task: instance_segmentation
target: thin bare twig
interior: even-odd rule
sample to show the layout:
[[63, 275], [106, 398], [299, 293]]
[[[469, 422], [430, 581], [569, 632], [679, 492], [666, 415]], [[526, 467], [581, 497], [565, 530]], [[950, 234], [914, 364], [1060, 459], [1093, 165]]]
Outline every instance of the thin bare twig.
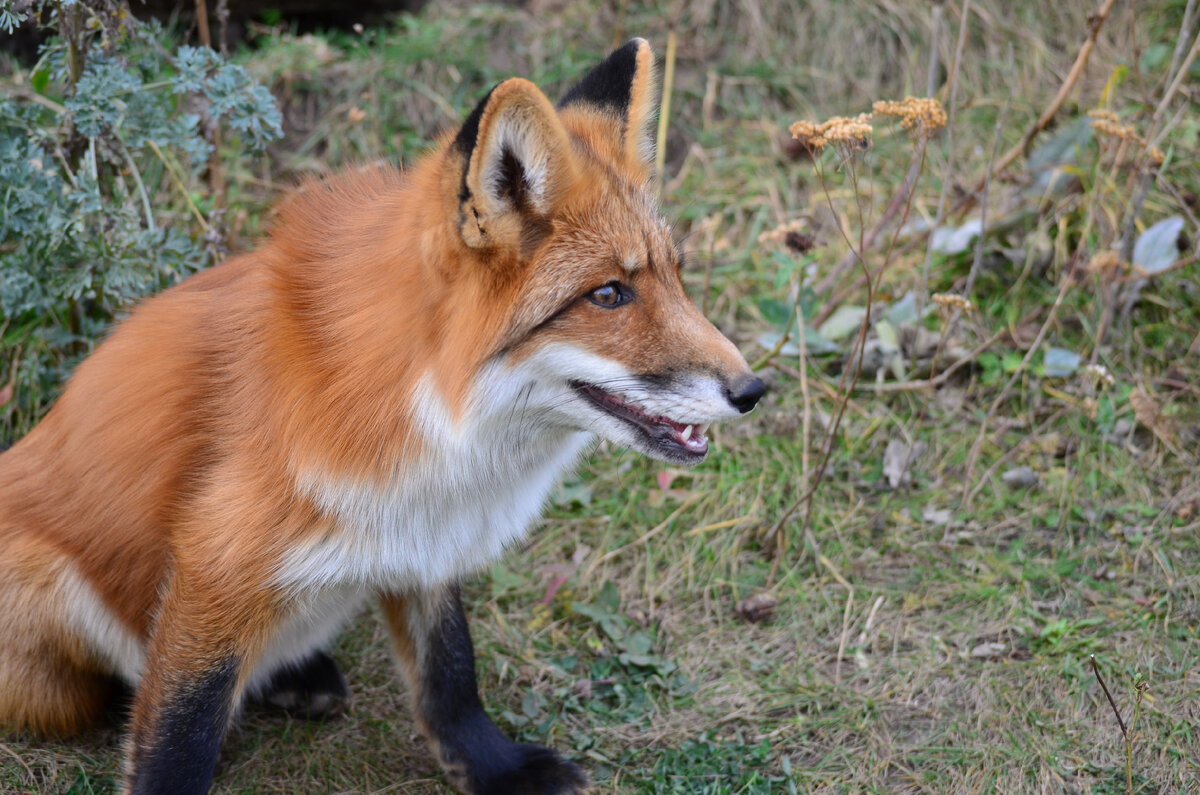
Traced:
[[[994, 176], [1004, 171], [1013, 161], [1026, 152], [1034, 137], [1049, 125], [1054, 118], [1085, 68], [1100, 31], [1117, 0], [1104, 0], [1102, 6], [1089, 17], [1090, 25], [1088, 36], [1079, 50], [1075, 61], [1062, 85], [1050, 104], [1023, 136], [1020, 142], [1002, 156], [995, 164], [989, 173]], [[982, 188], [982, 183], [976, 190]]]
[[[971, 7], [971, 0], [964, 0], [959, 34], [949, 80], [949, 104], [946, 129], [946, 171], [943, 178], [937, 209], [931, 230], [938, 229], [944, 220], [948, 195], [953, 176], [955, 163], [954, 156], [955, 126], [959, 67], [964, 53]], [[916, 310], [920, 317], [928, 292], [929, 272], [931, 267], [933, 251], [931, 244], [926, 248], [926, 256], [922, 267], [920, 287], [916, 297]]]
[[892, 199], [875, 225], [860, 238], [861, 254], [852, 249], [829, 272], [813, 289], [818, 294], [825, 293], [840, 280], [845, 270], [862, 259], [862, 255], [873, 246], [880, 234], [889, 226], [901, 209], [910, 206], [911, 193], [920, 174], [924, 161], [924, 140], [922, 136], [921, 155], [915, 158], [906, 175], [900, 189]]
[[1115, 701], [1111, 695], [1102, 676], [1097, 662], [1094, 655], [1089, 655], [1090, 660], [1096, 679], [1100, 684], [1116, 718], [1121, 732], [1124, 737], [1128, 736], [1127, 730]]
[[927, 81], [926, 96], [932, 97], [936, 92], [941, 63], [939, 50], [945, 9], [943, 2], [935, 2], [932, 8], [932, 26], [930, 41], [930, 56], [927, 71]]
[[[980, 202], [980, 230], [976, 240], [973, 263], [969, 272], [963, 294], [969, 298], [973, 290], [974, 284], [982, 267], [983, 254], [985, 247], [985, 240], [988, 229], [987, 225], [992, 171], [991, 164], [995, 159], [1001, 140], [1001, 136], [1016, 90], [1016, 74], [1014, 53], [1011, 43], [1008, 48], [1008, 63], [1010, 74], [1009, 94], [995, 122], [992, 145], [989, 157], [989, 165], [985, 173], [984, 184]], [[958, 316], [949, 325], [949, 330], [953, 332]]]
[[[937, 375], [925, 380], [901, 382], [891, 382], [879, 384], [872, 383], [857, 385], [858, 389], [880, 393], [886, 393], [912, 391], [931, 389], [941, 386], [958, 370], [974, 361], [979, 355], [987, 350], [1009, 331], [1005, 328], [995, 333]], [[1027, 321], [1032, 316], [1028, 316], [1017, 324], [1018, 325]]]
[[1182, 17], [1179, 35], [1174, 49], [1170, 66], [1168, 70], [1166, 79], [1170, 81], [1172, 75], [1179, 73], [1179, 64], [1184, 54], [1191, 31], [1191, 25], [1196, 8], [1197, 0], [1188, 0]]

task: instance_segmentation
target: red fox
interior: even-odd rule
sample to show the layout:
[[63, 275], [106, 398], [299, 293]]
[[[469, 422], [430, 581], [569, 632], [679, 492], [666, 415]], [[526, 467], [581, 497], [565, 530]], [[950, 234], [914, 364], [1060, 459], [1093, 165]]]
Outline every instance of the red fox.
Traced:
[[46, 418], [0, 458], [0, 725], [54, 733], [74, 733], [99, 719], [117, 682], [133, 690], [122, 791], [136, 793], [207, 793], [225, 729], [245, 699], [258, 698], [314, 715], [338, 707], [349, 694], [324, 645], [368, 598], [380, 602], [421, 728], [452, 783], [465, 793], [582, 793], [588, 786], [584, 771], [548, 748], [511, 742], [482, 711], [458, 583], [523, 538], [557, 478], [596, 436], [675, 464], [695, 464], [707, 456], [706, 425], [748, 412], [765, 391], [738, 351], [690, 302], [679, 279], [680, 255], [651, 191], [654, 61], [647, 42], [635, 38], [598, 65], [555, 106], [531, 83], [514, 77], [495, 86], [460, 127], [407, 173], [377, 167], [306, 185], [282, 204], [273, 231], [259, 249], [207, 270], [137, 307], [81, 365]]

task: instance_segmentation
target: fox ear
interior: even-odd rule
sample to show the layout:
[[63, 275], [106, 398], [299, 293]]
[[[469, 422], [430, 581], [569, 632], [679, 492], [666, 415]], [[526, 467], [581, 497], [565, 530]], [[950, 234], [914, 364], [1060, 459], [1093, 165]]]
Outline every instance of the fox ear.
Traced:
[[635, 38], [613, 52], [601, 63], [586, 74], [582, 80], [565, 94], [558, 104], [560, 109], [582, 104], [619, 120], [622, 128], [622, 145], [627, 161], [649, 167], [654, 161], [654, 136], [650, 125], [657, 109], [656, 79], [652, 52], [647, 40]]
[[467, 118], [452, 144], [452, 149], [464, 158], [464, 169], [459, 197], [459, 225], [464, 241], [473, 248], [488, 248], [519, 243], [529, 222], [546, 219], [576, 176], [567, 133], [550, 102], [538, 88], [526, 80], [513, 77], [495, 86]]

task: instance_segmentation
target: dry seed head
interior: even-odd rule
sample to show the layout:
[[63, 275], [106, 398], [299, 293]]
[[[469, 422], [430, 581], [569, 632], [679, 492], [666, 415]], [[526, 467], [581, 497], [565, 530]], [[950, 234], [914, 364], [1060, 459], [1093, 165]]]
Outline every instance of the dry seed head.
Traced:
[[761, 245], [781, 245], [794, 254], [799, 255], [806, 254], [816, 246], [816, 240], [813, 235], [804, 231], [805, 222], [800, 218], [789, 223], [781, 225], [776, 228], [760, 234], [757, 241]]
[[779, 244], [784, 242], [789, 234], [800, 233], [803, 224], [802, 220], [798, 219], [789, 223], [781, 225], [771, 230], [761, 233], [758, 238], [758, 244]]
[[947, 114], [938, 100], [931, 98], [920, 98], [910, 96], [901, 101], [876, 101], [873, 105], [873, 115], [899, 117], [902, 128], [928, 136], [938, 129], [944, 127], [947, 122]]
[[872, 132], [869, 114], [861, 114], [855, 118], [834, 117], [820, 124], [806, 121], [799, 121], [790, 126], [789, 131], [795, 139], [814, 150], [818, 150], [831, 143], [841, 144], [852, 148], [864, 148], [868, 146]]
[[962, 296], [954, 294], [936, 293], [931, 296], [931, 300], [935, 303], [949, 308], [958, 309], [964, 312], [969, 312], [973, 310], [973, 305], [970, 300]]
[[1115, 378], [1107, 368], [1101, 364], [1087, 364], [1082, 369], [1082, 374], [1089, 376], [1098, 384], [1102, 384], [1107, 387], [1112, 387], [1115, 383]]
[[1088, 272], [1101, 274], [1113, 271], [1121, 270], [1127, 267], [1127, 263], [1120, 259], [1117, 253], [1111, 250], [1107, 250], [1099, 253], [1090, 260], [1086, 268]]
[[1094, 109], [1087, 114], [1093, 119], [1090, 123], [1091, 128], [1098, 133], [1112, 136], [1122, 141], [1132, 142], [1145, 149], [1150, 158], [1160, 165], [1166, 157], [1160, 148], [1156, 146], [1150, 146], [1148, 141], [1136, 132], [1133, 126], [1122, 123], [1113, 111], [1102, 109]]

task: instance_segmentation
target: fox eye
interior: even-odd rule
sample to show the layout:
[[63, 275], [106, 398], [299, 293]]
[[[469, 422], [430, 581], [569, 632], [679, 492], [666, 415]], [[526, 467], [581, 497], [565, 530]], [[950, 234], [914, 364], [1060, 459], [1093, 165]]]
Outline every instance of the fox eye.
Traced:
[[616, 282], [610, 282], [590, 292], [587, 296], [588, 300], [601, 307], [612, 308], [622, 305], [632, 299], [632, 293], [629, 288]]

